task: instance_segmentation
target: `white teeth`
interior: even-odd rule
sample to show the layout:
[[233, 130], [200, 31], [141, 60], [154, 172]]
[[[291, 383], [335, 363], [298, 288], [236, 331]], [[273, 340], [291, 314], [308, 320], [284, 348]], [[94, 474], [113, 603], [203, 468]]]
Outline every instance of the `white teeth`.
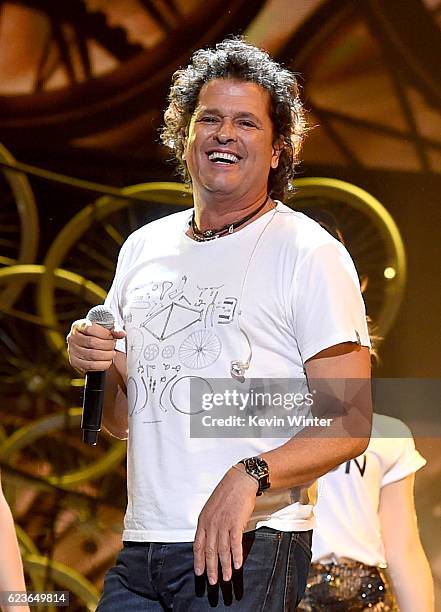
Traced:
[[229, 162], [236, 163], [239, 161], [239, 158], [233, 154], [228, 153], [224, 152], [220, 152], [216, 151], [209, 154], [209, 157], [208, 155], [210, 161], [217, 161], [229, 163]]

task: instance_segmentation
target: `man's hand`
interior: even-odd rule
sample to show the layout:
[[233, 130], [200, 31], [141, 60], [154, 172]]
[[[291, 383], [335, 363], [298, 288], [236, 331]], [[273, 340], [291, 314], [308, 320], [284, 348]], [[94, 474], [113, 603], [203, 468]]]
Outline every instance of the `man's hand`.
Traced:
[[113, 362], [115, 355], [115, 348], [116, 340], [125, 337], [125, 331], [108, 330], [101, 326], [86, 319], [76, 320], [72, 325], [70, 332], [67, 337], [69, 360], [72, 366], [82, 373], [93, 370], [100, 371], [104, 371], [110, 368]]
[[217, 486], [206, 503], [199, 516], [197, 529], [193, 548], [194, 552], [194, 570], [197, 575], [202, 575], [206, 566], [209, 583], [213, 586], [218, 580], [218, 564], [220, 560], [224, 582], [230, 580], [232, 576], [231, 560], [233, 560], [234, 568], [239, 569], [243, 564], [242, 534], [251, 516], [255, 506], [258, 483], [246, 473], [243, 465], [229, 470]]

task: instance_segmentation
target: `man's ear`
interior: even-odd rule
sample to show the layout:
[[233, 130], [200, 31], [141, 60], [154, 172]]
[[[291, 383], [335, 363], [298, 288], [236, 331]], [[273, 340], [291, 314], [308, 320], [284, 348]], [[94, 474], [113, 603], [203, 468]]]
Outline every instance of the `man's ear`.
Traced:
[[280, 139], [273, 143], [272, 149], [271, 166], [272, 170], [277, 168], [279, 163], [279, 159], [284, 147], [283, 141]]

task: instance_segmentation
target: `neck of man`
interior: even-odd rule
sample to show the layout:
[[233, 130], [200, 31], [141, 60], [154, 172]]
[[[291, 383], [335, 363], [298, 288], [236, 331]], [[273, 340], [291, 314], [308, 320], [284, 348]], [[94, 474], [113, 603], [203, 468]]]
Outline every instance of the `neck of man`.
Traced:
[[[267, 197], [266, 191], [261, 193], [240, 195], [211, 192], [200, 194], [202, 193], [193, 192], [196, 225], [200, 231], [205, 231], [209, 229], [220, 229], [229, 224], [236, 222], [249, 215], [260, 207]], [[274, 208], [274, 203], [269, 197], [264, 207], [253, 217], [248, 221], [241, 225], [240, 229], [251, 223], [270, 210]]]

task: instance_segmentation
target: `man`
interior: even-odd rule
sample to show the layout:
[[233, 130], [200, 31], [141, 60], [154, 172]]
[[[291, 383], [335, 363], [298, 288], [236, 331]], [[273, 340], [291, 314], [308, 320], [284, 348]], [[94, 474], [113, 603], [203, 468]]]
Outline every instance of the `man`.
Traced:
[[135, 232], [122, 247], [114, 281], [106, 302], [125, 331], [111, 332], [82, 321], [75, 322], [68, 338], [71, 364], [82, 371], [108, 369], [104, 424], [115, 435], [128, 438], [128, 502], [123, 539], [126, 545], [108, 576], [98, 610], [244, 610], [294, 610], [304, 591], [310, 557], [313, 493], [311, 482], [334, 466], [365, 451], [369, 434], [337, 439], [318, 435], [311, 426], [292, 438], [191, 438], [189, 422], [200, 408], [189, 401], [189, 386], [212, 389], [210, 380], [224, 378], [232, 382], [261, 378], [299, 379], [370, 378], [369, 340], [356, 272], [345, 249], [314, 222], [274, 200], [282, 196], [293, 173], [305, 126], [294, 75], [271, 60], [267, 54], [235, 38], [195, 53], [189, 66], [174, 75], [162, 138], [175, 155], [193, 191], [194, 212], [185, 211], [153, 222]]

